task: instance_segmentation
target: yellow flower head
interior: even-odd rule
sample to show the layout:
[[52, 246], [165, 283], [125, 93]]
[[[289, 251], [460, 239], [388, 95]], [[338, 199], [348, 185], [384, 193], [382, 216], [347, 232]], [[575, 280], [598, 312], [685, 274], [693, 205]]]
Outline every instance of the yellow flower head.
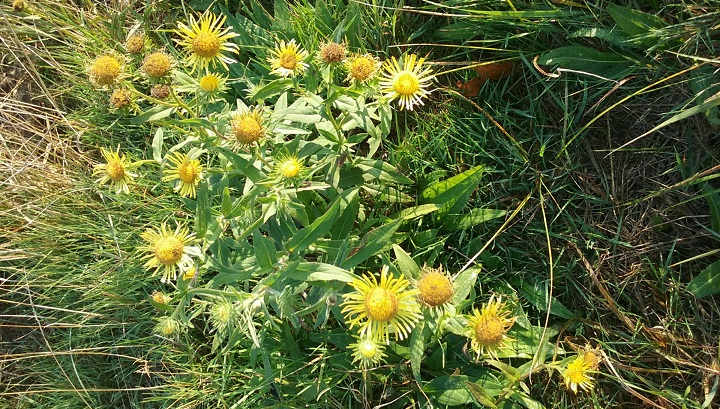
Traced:
[[226, 77], [216, 74], [212, 73], [208, 73], [200, 78], [198, 82], [198, 86], [202, 92], [209, 94], [221, 92], [225, 90]]
[[176, 318], [165, 316], [160, 318], [156, 326], [155, 327], [155, 331], [159, 334], [165, 337], [168, 337], [176, 335], [180, 332], [182, 326], [180, 322]]
[[150, 94], [152, 97], [161, 100], [163, 100], [169, 97], [173, 89], [167, 84], [155, 84], [151, 89]]
[[27, 2], [26, 4], [25, 0], [14, 0], [12, 4], [13, 10], [17, 12], [21, 12], [24, 11], [27, 7]]
[[175, 151], [166, 159], [173, 165], [167, 167], [163, 170], [164, 176], [161, 181], [168, 181], [177, 180], [174, 191], [179, 191], [182, 197], [196, 198], [196, 187], [202, 177], [203, 166], [198, 159], [192, 159], [185, 154]]
[[252, 109], [244, 109], [231, 115], [230, 125], [232, 134], [237, 146], [243, 146], [255, 143], [265, 136], [266, 130], [264, 123], [263, 112], [262, 107], [257, 106]]
[[375, 77], [381, 66], [381, 62], [376, 58], [369, 54], [364, 54], [362, 55], [355, 55], [346, 59], [344, 64], [348, 75], [346, 80], [353, 84], [364, 83]]
[[192, 245], [197, 241], [194, 238], [194, 233], [190, 234], [188, 229], [179, 224], [173, 232], [164, 222], [158, 229], [148, 229], [140, 235], [148, 244], [139, 247], [140, 252], [141, 250], [149, 253], [142, 258], [149, 258], [144, 266], [148, 269], [163, 270], [163, 275], [161, 279], [163, 283], [176, 279], [177, 275], [177, 270], [185, 271], [192, 267], [192, 256], [200, 256], [201, 252], [200, 248]]
[[583, 349], [583, 351], [579, 354], [584, 360], [590, 364], [590, 368], [593, 372], [599, 370], [599, 366], [603, 359], [602, 352], [600, 347], [594, 348], [590, 345], [586, 344]]
[[350, 284], [356, 291], [345, 295], [342, 312], [346, 314], [346, 318], [351, 328], [359, 325], [361, 338], [374, 339], [389, 344], [389, 334], [394, 333], [397, 340], [402, 340], [408, 337], [418, 320], [422, 317], [420, 313], [420, 306], [416, 298], [418, 289], [408, 289], [410, 283], [402, 275], [398, 278], [388, 276], [388, 267], [384, 266], [382, 270], [379, 284], [374, 275], [367, 275], [362, 278], [356, 279]]
[[442, 273], [442, 268], [437, 269], [429, 268], [423, 268], [423, 274], [417, 283], [417, 287], [419, 291], [418, 298], [424, 305], [430, 308], [440, 308], [451, 300], [454, 294], [454, 289], [452, 281], [447, 275]]
[[115, 109], [121, 109], [129, 107], [132, 103], [133, 98], [132, 94], [129, 90], [122, 88], [115, 88], [111, 94], [110, 98], [110, 102]]
[[238, 53], [238, 48], [237, 44], [227, 41], [237, 36], [229, 27], [223, 29], [222, 26], [225, 22], [225, 16], [216, 16], [208, 10], [197, 20], [193, 17], [190, 18], [190, 24], [186, 25], [180, 22], [177, 32], [182, 38], [176, 42], [185, 49], [188, 61], [192, 66], [194, 70], [206, 69], [209, 65], [215, 66], [218, 61], [227, 69], [227, 65], [236, 61], [227, 56], [226, 52]]
[[376, 366], [381, 363], [385, 356], [384, 351], [384, 346], [376, 341], [378, 340], [370, 338], [358, 338], [356, 337], [358, 341], [349, 345], [349, 346], [353, 351], [353, 363], [358, 362], [361, 368], [365, 369]]
[[166, 76], [169, 74], [173, 64], [172, 59], [165, 52], [159, 51], [146, 56], [142, 66], [143, 71], [152, 79], [158, 79]]
[[465, 329], [465, 336], [470, 339], [472, 348], [477, 353], [477, 360], [483, 353], [497, 359], [497, 353], [501, 350], [506, 347], [507, 342], [511, 340], [506, 334], [513, 325], [517, 317], [510, 317], [511, 312], [507, 310], [505, 303], [498, 297], [492, 296], [490, 300], [480, 310], [474, 309], [473, 315], [468, 317], [468, 323]]
[[135, 55], [140, 54], [144, 51], [145, 45], [145, 39], [143, 35], [135, 34], [128, 37], [125, 44], [125, 47], [128, 53]]
[[316, 58], [320, 61], [325, 64], [339, 64], [346, 58], [347, 52], [345, 45], [343, 44], [332, 42], [322, 43]]
[[414, 53], [403, 57], [401, 63], [393, 56], [390, 61], [385, 63], [384, 70], [384, 76], [380, 83], [381, 91], [390, 102], [398, 98], [400, 109], [413, 110], [414, 104], [423, 105], [423, 98], [429, 95], [428, 87], [435, 78], [430, 68], [424, 66], [425, 58], [418, 58]]
[[173, 298], [166, 294], [161, 291], [154, 291], [151, 295], [151, 299], [156, 303], [166, 305], [164, 304], [168, 304], [171, 300]]
[[129, 194], [129, 189], [128, 185], [133, 183], [133, 177], [138, 176], [128, 170], [134, 165], [128, 161], [125, 155], [120, 155], [119, 146], [115, 152], [101, 148], [101, 155], [107, 160], [105, 164], [94, 165], [93, 176], [102, 175], [96, 182], [101, 185], [109, 182], [110, 188], [115, 190], [116, 194], [123, 192]]
[[209, 320], [213, 327], [217, 331], [222, 332], [229, 328], [233, 328], [237, 321], [238, 316], [234, 304], [226, 299], [223, 299], [214, 303], [210, 310], [210, 315]]
[[291, 76], [300, 75], [307, 69], [309, 65], [303, 61], [308, 58], [308, 53], [299, 46], [294, 39], [289, 42], [281, 41], [270, 53], [271, 72], [285, 78]]
[[88, 70], [90, 81], [97, 86], [103, 88], [116, 83], [123, 73], [123, 63], [122, 58], [113, 54], [106, 54], [95, 59], [91, 64]]
[[274, 172], [280, 180], [293, 180], [303, 178], [305, 171], [305, 165], [298, 159], [296, 155], [280, 155], [275, 163]]
[[578, 388], [588, 391], [594, 387], [593, 382], [593, 378], [590, 373], [592, 370], [592, 363], [584, 359], [583, 356], [578, 356], [568, 364], [565, 369], [561, 371], [564, 381], [566, 387], [576, 393], [578, 393]]

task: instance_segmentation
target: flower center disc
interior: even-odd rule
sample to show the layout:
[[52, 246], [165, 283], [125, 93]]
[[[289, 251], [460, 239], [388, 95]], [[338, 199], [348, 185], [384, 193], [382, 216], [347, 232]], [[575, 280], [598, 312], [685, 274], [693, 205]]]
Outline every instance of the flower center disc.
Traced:
[[104, 56], [95, 61], [92, 68], [92, 73], [96, 78], [98, 83], [102, 85], [108, 85], [114, 82], [120, 74], [120, 63], [114, 57], [108, 56]]
[[359, 58], [354, 63], [351, 71], [352, 77], [360, 81], [364, 81], [368, 79], [372, 73], [374, 67], [373, 63], [366, 58]]
[[368, 360], [372, 359], [376, 356], [377, 350], [377, 346], [371, 341], [366, 340], [362, 342], [359, 346], [359, 351], [363, 358], [368, 359]]
[[296, 68], [298, 60], [296, 54], [292, 52], [285, 52], [279, 57], [280, 62], [279, 63], [281, 67], [289, 70], [293, 70]]
[[418, 285], [420, 292], [419, 299], [428, 305], [433, 307], [441, 305], [448, 301], [452, 297], [453, 293], [452, 283], [450, 281], [445, 275], [437, 272], [432, 272], [425, 275], [420, 281]]
[[233, 124], [233, 130], [236, 137], [239, 142], [244, 143], [249, 143], [257, 141], [260, 137], [262, 133], [262, 128], [256, 119], [249, 117], [241, 118]]
[[124, 167], [120, 162], [115, 160], [112, 160], [107, 163], [106, 167], [106, 171], [109, 178], [114, 181], [118, 181], [123, 179], [125, 175], [125, 171]]
[[202, 77], [199, 84], [201, 89], [206, 92], [211, 92], [216, 91], [219, 85], [218, 78], [213, 75], [209, 75]]
[[198, 33], [192, 43], [192, 48], [195, 53], [201, 57], [206, 58], [210, 58], [216, 56], [220, 50], [220, 40], [215, 34], [202, 32]]
[[182, 241], [175, 237], [165, 237], [158, 240], [155, 246], [155, 255], [160, 262], [165, 265], [172, 265], [177, 263], [183, 255], [184, 245]]
[[280, 171], [283, 176], [287, 178], [291, 178], [296, 177], [299, 171], [299, 167], [297, 163], [293, 160], [289, 160], [282, 164]]
[[181, 181], [185, 183], [194, 183], [199, 173], [197, 168], [192, 162], [186, 162], [181, 164], [178, 168], [178, 176]]
[[505, 328], [503, 322], [498, 317], [492, 316], [480, 320], [475, 327], [475, 338], [478, 343], [485, 346], [489, 346], [496, 345], [501, 342], [505, 333]]
[[367, 294], [364, 304], [367, 314], [373, 320], [382, 322], [386, 322], [394, 318], [398, 311], [398, 301], [396, 295], [390, 290], [382, 288], [375, 288]]
[[414, 94], [418, 91], [419, 87], [419, 81], [412, 73], [408, 72], [403, 72], [396, 79], [393, 87], [396, 92], [401, 95], [410, 95]]

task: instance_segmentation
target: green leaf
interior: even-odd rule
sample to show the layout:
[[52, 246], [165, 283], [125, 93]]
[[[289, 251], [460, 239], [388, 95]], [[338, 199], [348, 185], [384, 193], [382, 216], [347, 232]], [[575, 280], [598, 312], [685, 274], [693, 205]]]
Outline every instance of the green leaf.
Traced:
[[484, 406], [488, 407], [492, 409], [496, 409], [497, 407], [494, 403], [491, 397], [482, 386], [472, 382], [467, 381], [466, 386], [468, 390], [474, 399], [480, 404]]
[[541, 65], [554, 66], [564, 69], [588, 73], [600, 76], [606, 78], [612, 78], [620, 75], [635, 65], [635, 62], [622, 55], [612, 52], [605, 52], [584, 46], [567, 46], [552, 50], [540, 56], [537, 62]]
[[720, 261], [716, 261], [707, 267], [686, 286], [687, 290], [692, 293], [695, 297], [700, 298], [720, 293]]
[[483, 165], [479, 165], [449, 178], [432, 184], [422, 191], [420, 201], [424, 204], [437, 204], [441, 207], [437, 214], [458, 213], [464, 207], [469, 197], [478, 185], [482, 174], [485, 168]]
[[445, 215], [443, 219], [444, 222], [441, 228], [444, 231], [454, 231], [467, 229], [491, 220], [505, 216], [507, 212], [505, 210], [495, 209], [473, 208], [469, 214], [455, 215]]
[[423, 389], [426, 393], [436, 398], [437, 402], [442, 405], [454, 406], [459, 405], [465, 405], [473, 402], [473, 398], [466, 385], [468, 381], [468, 377], [464, 375], [454, 375], [452, 376], [440, 376], [427, 383]]
[[277, 263], [276, 250], [274, 246], [274, 241], [263, 236], [259, 230], [255, 230], [253, 233], [253, 245], [254, 253], [257, 259], [258, 265], [262, 268], [271, 268]]
[[[547, 311], [548, 299], [549, 294], [547, 286], [543, 285], [540, 281], [534, 280], [523, 280], [519, 287], [520, 292], [530, 303], [541, 311]], [[571, 319], [575, 317], [575, 314], [564, 306], [560, 301], [553, 297], [550, 301], [550, 313], [565, 319]]]
[[298, 231], [286, 244], [286, 248], [291, 252], [300, 252], [304, 250], [319, 238], [326, 234], [334, 226], [342, 203], [349, 203], [357, 193], [357, 189], [345, 190], [339, 197], [335, 200], [325, 214], [319, 217], [308, 226]]
[[436, 211], [440, 208], [435, 204], [426, 204], [408, 208], [394, 214], [389, 217], [391, 219], [396, 219], [400, 218], [406, 221], [415, 219]]
[[355, 162], [356, 166], [362, 170], [366, 178], [377, 179], [387, 182], [399, 184], [411, 184], [414, 182], [402, 174], [395, 167], [388, 163], [380, 160], [362, 159]]
[[425, 340], [425, 330], [424, 321], [420, 321], [413, 330], [409, 341], [410, 355], [410, 362], [413, 375], [417, 382], [421, 382], [421, 365], [424, 354]]
[[311, 262], [301, 261], [287, 276], [290, 278], [305, 282], [314, 282], [339, 281], [348, 283], [357, 278], [356, 276], [345, 269], [329, 264], [318, 262]]
[[393, 236], [403, 221], [398, 219], [370, 231], [363, 237], [359, 246], [354, 248], [350, 251], [351, 255], [342, 264], [343, 268], [349, 269], [363, 262], [374, 255], [378, 253], [385, 247], [390, 245]]
[[195, 226], [196, 238], [200, 239], [204, 238], [207, 232], [211, 214], [210, 205], [210, 197], [207, 183], [200, 183], [197, 190], [197, 194], [195, 218]]
[[415, 262], [408, 253], [405, 252], [399, 245], [393, 244], [393, 248], [396, 258], [395, 264], [396, 264], [400, 272], [405, 276], [409, 278], [419, 279], [421, 275], [421, 271], [419, 266]]
[[286, 91], [292, 89], [293, 85], [292, 79], [286, 78], [282, 78], [280, 79], [274, 80], [269, 83], [265, 85], [258, 86], [253, 88], [250, 93], [249, 98], [256, 101], [267, 99], [267, 98], [281, 94]]
[[523, 406], [528, 409], [545, 409], [545, 406], [541, 403], [529, 397], [526, 393], [518, 391], [514, 391], [510, 396], [510, 398], [521, 404]]
[[258, 183], [267, 177], [262, 172], [262, 171], [255, 167], [254, 164], [242, 156], [223, 147], [213, 147], [213, 149], [221, 153], [227, 160], [231, 162], [234, 168], [240, 173], [254, 183]]
[[638, 41], [647, 47], [652, 47], [658, 44], [658, 35], [654, 34], [657, 30], [665, 28], [669, 25], [658, 17], [654, 15], [648, 14], [640, 11], [617, 5], [609, 4], [606, 9], [618, 26], [626, 33], [634, 37], [639, 37]]
[[166, 118], [175, 112], [176, 107], [169, 107], [162, 105], [158, 105], [129, 120], [131, 124], [139, 124], [147, 122], [151, 122]]
[[715, 191], [709, 183], [702, 187], [709, 206], [710, 211], [711, 223], [711, 227], [713, 231], [720, 234], [720, 195], [716, 189]]
[[481, 270], [481, 266], [477, 265], [467, 269], [461, 273], [455, 278], [454, 283], [455, 292], [452, 299], [452, 303], [459, 306], [461, 302], [465, 300], [477, 281], [477, 278]]
[[162, 127], [159, 127], [156, 132], [153, 138], [152, 145], [152, 150], [153, 158], [157, 163], [162, 163], [162, 157], [163, 135], [164, 135]]

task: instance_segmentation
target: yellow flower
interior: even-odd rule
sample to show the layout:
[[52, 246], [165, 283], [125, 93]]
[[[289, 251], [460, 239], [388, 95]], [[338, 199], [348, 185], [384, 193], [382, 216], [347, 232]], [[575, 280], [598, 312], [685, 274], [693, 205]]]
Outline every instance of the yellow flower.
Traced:
[[160, 291], [155, 290], [151, 295], [151, 299], [156, 303], [165, 305], [169, 303], [171, 301], [172, 297]]
[[225, 85], [226, 77], [216, 74], [212, 73], [208, 73], [199, 79], [198, 83], [200, 90], [206, 93], [215, 93], [223, 91], [225, 89]]
[[465, 329], [465, 336], [470, 339], [472, 348], [477, 353], [477, 360], [483, 353], [497, 359], [497, 352], [506, 347], [506, 343], [511, 340], [506, 334], [513, 325], [517, 317], [510, 317], [511, 312], [506, 309], [506, 306], [499, 297], [492, 296], [488, 302], [480, 310], [474, 309], [472, 316], [468, 317], [468, 323]]
[[427, 89], [435, 77], [434, 76], [431, 69], [423, 66], [426, 58], [418, 58], [416, 54], [405, 55], [400, 64], [394, 56], [390, 61], [385, 63], [384, 70], [384, 77], [380, 83], [381, 90], [389, 101], [399, 99], [398, 103], [401, 109], [413, 110], [415, 104], [424, 105], [422, 98], [426, 97], [430, 93]]
[[120, 155], [119, 146], [115, 152], [106, 150], [101, 147], [101, 152], [106, 161], [105, 164], [94, 165], [93, 176], [102, 175], [96, 182], [102, 185], [110, 181], [110, 188], [115, 190], [118, 195], [121, 191], [127, 194], [129, 193], [129, 189], [128, 185], [133, 183], [133, 177], [138, 176], [128, 170], [134, 165], [128, 161], [125, 155]]
[[380, 283], [373, 275], [367, 275], [360, 279], [356, 279], [350, 284], [356, 291], [345, 295], [342, 312], [347, 313], [346, 317], [351, 328], [360, 326], [360, 337], [368, 339], [374, 339], [389, 344], [389, 334], [394, 333], [397, 340], [402, 340], [408, 337], [418, 320], [422, 317], [420, 313], [420, 306], [416, 299], [417, 289], [408, 289], [410, 283], [402, 275], [398, 278], [388, 276], [388, 267], [384, 266], [381, 273]]
[[345, 60], [344, 66], [348, 73], [347, 81], [353, 84], [364, 83], [375, 77], [378, 71], [381, 66], [381, 62], [373, 56], [369, 54], [362, 55], [355, 55]]
[[588, 391], [593, 388], [593, 377], [588, 373], [592, 371], [592, 363], [585, 359], [581, 356], [577, 356], [574, 360], [567, 364], [566, 368], [561, 372], [563, 377], [566, 388], [570, 389], [575, 393], [577, 393], [579, 388], [583, 390]]
[[166, 159], [175, 166], [167, 166], [163, 171], [164, 176], [161, 181], [167, 181], [178, 180], [173, 191], [179, 191], [182, 197], [196, 198], [196, 187], [202, 177], [203, 166], [198, 159], [192, 159], [185, 154], [175, 151]]
[[139, 247], [139, 251], [144, 251], [150, 253], [143, 257], [150, 259], [143, 265], [148, 269], [163, 270], [163, 275], [160, 282], [169, 282], [177, 277], [177, 269], [185, 271], [192, 267], [192, 256], [200, 256], [201, 252], [200, 248], [192, 245], [197, 241], [194, 238], [194, 233], [189, 233], [188, 229], [180, 225], [177, 226], [174, 232], [163, 223], [157, 230], [153, 229], [148, 229], [140, 235], [148, 244]]
[[91, 64], [89, 68], [89, 78], [94, 84], [100, 87], [106, 87], [117, 82], [123, 71], [123, 62], [119, 56], [108, 54], [96, 58]]
[[252, 109], [244, 109], [231, 115], [230, 126], [237, 146], [243, 146], [258, 142], [261, 138], [265, 136], [266, 130], [264, 125], [264, 121], [262, 113], [262, 107], [257, 106]]
[[183, 37], [177, 41], [179, 45], [184, 47], [186, 51], [188, 60], [194, 70], [206, 69], [210, 64], [214, 67], [218, 60], [227, 70], [227, 65], [236, 61], [228, 56], [224, 52], [238, 53], [238, 48], [237, 44], [227, 41], [237, 36], [229, 27], [221, 28], [224, 23], [226, 18], [223, 16], [216, 16], [207, 10], [197, 21], [191, 16], [189, 26], [182, 23], [179, 24], [179, 28], [176, 32]]
[[238, 317], [237, 312], [233, 303], [223, 298], [223, 299], [214, 303], [210, 310], [209, 315], [210, 315], [209, 320], [216, 331], [223, 332], [227, 329], [231, 329], [235, 326]]
[[375, 339], [369, 338], [358, 338], [356, 337], [358, 341], [349, 345], [349, 346], [353, 351], [353, 363], [358, 362], [362, 369], [366, 369], [370, 367], [376, 366], [381, 363], [385, 356], [384, 351], [384, 346], [378, 343]]
[[275, 49], [270, 51], [271, 56], [269, 60], [272, 69], [271, 73], [276, 74], [282, 77], [287, 77], [301, 74], [307, 69], [308, 64], [304, 62], [308, 57], [308, 53], [297, 45], [294, 39], [289, 42], [282, 41], [277, 45]]
[[322, 43], [316, 58], [320, 61], [325, 64], [336, 64], [340, 63], [345, 59], [347, 52], [345, 45], [333, 42]]
[[25, 10], [27, 7], [27, 2], [26, 4], [25, 0], [14, 0], [12, 4], [13, 9], [17, 12], [21, 12]]
[[304, 164], [298, 159], [296, 155], [280, 155], [275, 163], [274, 173], [282, 180], [289, 180], [298, 179], [304, 176], [305, 170]]
[[172, 59], [165, 53], [160, 51], [147, 55], [143, 63], [142, 69], [151, 79], [157, 79], [168, 75], [172, 66]]
[[430, 308], [439, 308], [451, 300], [454, 294], [454, 289], [453, 284], [450, 278], [442, 272], [442, 268], [437, 269], [427, 268], [423, 268], [424, 274], [417, 283], [417, 287], [419, 291], [418, 299], [426, 306]]
[[156, 332], [163, 336], [168, 337], [178, 334], [181, 328], [181, 323], [177, 319], [170, 317], [165, 316], [160, 318], [155, 328]]
[[135, 55], [140, 54], [144, 51], [145, 45], [145, 39], [143, 35], [136, 34], [127, 38], [125, 45], [126, 50], [131, 54]]
[[579, 354], [584, 360], [590, 364], [590, 369], [593, 371], [597, 371], [599, 368], [599, 366], [603, 359], [601, 349], [600, 347], [594, 348], [587, 344], [583, 347], [583, 351]]
[[132, 103], [132, 94], [129, 90], [121, 88], [117, 88], [113, 90], [113, 91], [110, 97], [110, 102], [115, 109], [121, 109], [129, 107]]

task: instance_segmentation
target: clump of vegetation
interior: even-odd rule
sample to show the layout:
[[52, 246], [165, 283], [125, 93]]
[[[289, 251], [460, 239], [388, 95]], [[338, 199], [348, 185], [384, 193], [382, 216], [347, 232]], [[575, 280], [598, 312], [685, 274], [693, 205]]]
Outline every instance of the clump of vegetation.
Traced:
[[594, 407], [599, 406], [710, 407], [718, 386], [716, 304], [720, 228], [716, 131], [718, 126], [717, 28], [707, 23], [720, 13], [720, 4], [655, 6], [634, 4], [461, 1], [412, 5], [329, 2], [168, 3], [99, 5], [17, 1], [2, 6], [4, 91], [2, 169], [7, 194], [2, 203], [2, 325], [0, 369], [13, 407], [379, 407]]

